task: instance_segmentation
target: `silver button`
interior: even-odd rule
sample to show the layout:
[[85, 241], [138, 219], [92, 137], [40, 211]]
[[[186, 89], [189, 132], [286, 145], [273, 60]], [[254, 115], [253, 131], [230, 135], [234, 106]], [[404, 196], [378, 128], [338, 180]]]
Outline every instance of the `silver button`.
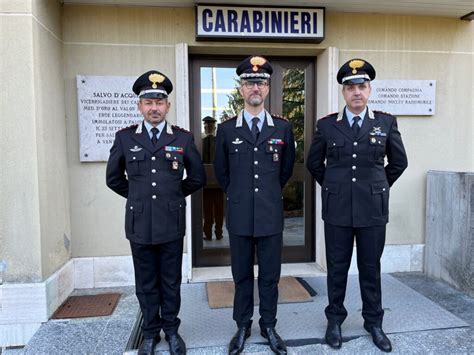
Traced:
[[356, 182], [358, 180], [356, 178], [352, 178], [352, 182]]
[[254, 176], [255, 179], [258, 179], [259, 177], [258, 173], [257, 175], [256, 173]]
[[353, 142], [353, 145], [356, 146], [358, 145], [358, 142]]
[[135, 208], [132, 206], [130, 206], [130, 210], [133, 210]]
[[151, 158], [152, 161], [155, 161], [156, 159], [155, 155], [154, 157], [153, 155]]
[[336, 144], [337, 143], [333, 142], [333, 146], [336, 146]]
[[238, 152], [238, 149], [236, 147], [235, 152]]
[[254, 161], [254, 164], [257, 165], [258, 165], [258, 161]]
[[254, 151], [258, 151], [258, 148], [256, 147], [254, 147]]
[[386, 188], [383, 188], [382, 191], [386, 191]]
[[357, 157], [357, 154], [353, 154], [352, 157], [355, 158]]
[[152, 185], [154, 187], [157, 185], [156, 182], [152, 182], [151, 186]]
[[152, 199], [156, 199], [158, 197], [156, 195], [152, 195]]
[[257, 192], [260, 190], [257, 188], [255, 188], [254, 191]]
[[134, 155], [132, 159], [135, 160], [136, 160], [136, 157]]
[[325, 190], [328, 191], [328, 188], [326, 186]]
[[352, 170], [356, 170], [357, 167], [354, 165], [353, 167], [352, 165]]
[[156, 173], [156, 169], [152, 169], [151, 171], [153, 174]]

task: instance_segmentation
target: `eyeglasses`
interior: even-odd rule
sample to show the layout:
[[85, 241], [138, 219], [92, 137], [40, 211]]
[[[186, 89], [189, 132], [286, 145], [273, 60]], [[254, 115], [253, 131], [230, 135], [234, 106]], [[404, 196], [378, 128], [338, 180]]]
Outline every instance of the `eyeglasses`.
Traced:
[[241, 85], [246, 87], [244, 88], [251, 89], [254, 87], [255, 84], [259, 89], [261, 89], [269, 85], [267, 81], [264, 81], [254, 82], [247, 81], [242, 83], [243, 84]]

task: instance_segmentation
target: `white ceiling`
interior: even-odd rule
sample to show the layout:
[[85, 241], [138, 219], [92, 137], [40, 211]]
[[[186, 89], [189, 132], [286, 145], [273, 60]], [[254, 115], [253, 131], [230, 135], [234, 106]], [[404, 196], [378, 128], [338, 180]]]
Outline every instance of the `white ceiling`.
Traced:
[[324, 1], [320, 0], [274, 0], [270, 1], [258, 0], [205, 0], [201, 1], [185, 0], [177, 0], [173, 1], [169, 0], [61, 0], [66, 4], [120, 5], [137, 6], [193, 7], [196, 3], [217, 4], [253, 5], [276, 6], [304, 6], [315, 7], [319, 6], [326, 7], [327, 11], [348, 12], [412, 15], [433, 16], [451, 17], [458, 18], [474, 11], [474, 0], [361, 0], [357, 1], [337, 0]]

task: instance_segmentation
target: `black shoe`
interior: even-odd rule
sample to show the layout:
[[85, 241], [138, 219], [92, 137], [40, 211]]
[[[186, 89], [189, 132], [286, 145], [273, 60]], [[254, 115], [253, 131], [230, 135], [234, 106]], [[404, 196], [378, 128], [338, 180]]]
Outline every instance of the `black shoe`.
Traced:
[[269, 342], [270, 347], [273, 352], [277, 354], [287, 354], [287, 349], [285, 343], [282, 338], [281, 338], [273, 327], [268, 327], [270, 328], [261, 328], [261, 333], [262, 337], [266, 338]]
[[391, 342], [390, 341], [380, 326], [372, 326], [370, 327], [364, 324], [364, 328], [372, 335], [372, 338], [374, 343], [381, 351], [386, 352], [391, 352], [392, 350]]
[[169, 344], [169, 350], [171, 355], [182, 355], [186, 354], [186, 346], [184, 341], [178, 333], [174, 333], [176, 334], [166, 335], [165, 338]]
[[240, 354], [244, 349], [245, 342], [248, 337], [250, 337], [251, 333], [250, 328], [248, 327], [242, 327], [237, 330], [237, 331], [231, 340], [229, 344], [229, 351], [228, 353], [233, 355], [236, 354]]
[[327, 326], [325, 337], [326, 342], [331, 348], [336, 349], [340, 349], [342, 345], [342, 343], [341, 326], [338, 324], [333, 322], [329, 322]]
[[159, 335], [156, 337], [143, 339], [138, 351], [138, 355], [150, 355], [154, 354], [155, 350], [155, 346], [159, 343], [161, 339]]

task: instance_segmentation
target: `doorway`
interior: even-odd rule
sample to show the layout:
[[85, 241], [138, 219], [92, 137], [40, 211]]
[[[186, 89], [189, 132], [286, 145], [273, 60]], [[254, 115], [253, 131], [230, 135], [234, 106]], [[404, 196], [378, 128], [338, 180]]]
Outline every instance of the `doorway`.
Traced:
[[[238, 78], [234, 70], [244, 57], [200, 57], [190, 58], [191, 128], [194, 135], [197, 147], [202, 156], [207, 176], [207, 186], [193, 195], [192, 211], [193, 267], [230, 265], [229, 239], [225, 224], [225, 196], [217, 184], [212, 165], [214, 150], [215, 133], [218, 125], [223, 121], [236, 115], [243, 107], [243, 102], [238, 91]], [[309, 150], [313, 134], [315, 111], [315, 58], [266, 57], [271, 63], [274, 70], [270, 84], [270, 93], [265, 103], [265, 109], [274, 114], [281, 114], [292, 122], [296, 146], [296, 157], [293, 175], [283, 190], [285, 225], [283, 233], [283, 263], [310, 262], [315, 261], [315, 225], [314, 221], [315, 203], [314, 183], [311, 176], [305, 168], [305, 159]]]

